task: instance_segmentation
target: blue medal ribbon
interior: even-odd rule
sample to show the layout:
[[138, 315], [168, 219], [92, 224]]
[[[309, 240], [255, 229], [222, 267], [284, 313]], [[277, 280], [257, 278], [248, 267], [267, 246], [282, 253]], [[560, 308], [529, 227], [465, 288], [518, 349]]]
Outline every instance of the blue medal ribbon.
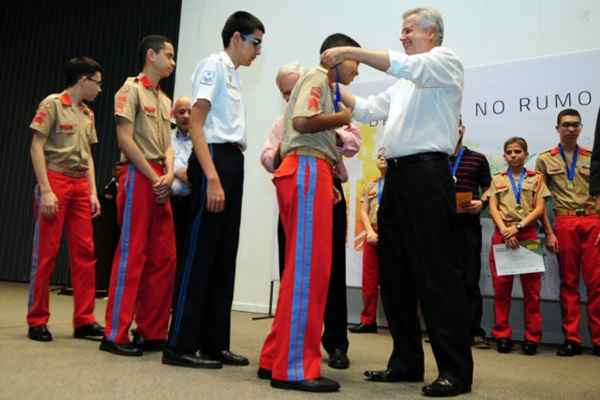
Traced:
[[507, 170], [507, 174], [511, 183], [516, 202], [519, 206], [521, 203], [521, 196], [522, 186], [524, 179], [526, 175], [526, 169], [522, 168], [519, 179], [519, 181], [518, 186], [515, 182], [514, 177], [512, 172], [509, 167]]
[[383, 182], [383, 178], [381, 178], [378, 180], [377, 189], [377, 193], [378, 203], [378, 207], [381, 203], [382, 196]]
[[576, 171], [576, 166], [578, 154], [578, 147], [576, 146], [575, 150], [573, 153], [572, 161], [570, 169], [569, 167], [563, 146], [559, 142], [559, 148], [561, 156], [565, 163], [565, 166], [567, 170], [567, 177], [570, 184], [572, 186]]
[[458, 153], [454, 162], [455, 163], [450, 162], [450, 164], [452, 176], [456, 182], [457, 179], [456, 176], [459, 166], [465, 150], [465, 146], [462, 146]]
[[341, 96], [339, 84], [340, 80], [339, 79], [339, 72], [338, 65], [335, 66], [336, 72], [335, 95], [333, 101], [334, 112], [339, 112], [339, 103], [341, 100]]

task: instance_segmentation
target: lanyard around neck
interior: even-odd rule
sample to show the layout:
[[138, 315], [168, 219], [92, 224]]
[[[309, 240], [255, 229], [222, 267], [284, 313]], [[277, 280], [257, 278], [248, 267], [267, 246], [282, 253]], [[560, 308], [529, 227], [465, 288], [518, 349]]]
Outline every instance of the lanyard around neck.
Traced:
[[522, 186], [526, 173], [526, 172], [525, 168], [522, 168], [519, 179], [518, 186], [516, 183], [511, 169], [509, 167], [507, 170], [507, 174], [511, 183], [516, 202], [519, 206], [521, 203], [521, 196]]

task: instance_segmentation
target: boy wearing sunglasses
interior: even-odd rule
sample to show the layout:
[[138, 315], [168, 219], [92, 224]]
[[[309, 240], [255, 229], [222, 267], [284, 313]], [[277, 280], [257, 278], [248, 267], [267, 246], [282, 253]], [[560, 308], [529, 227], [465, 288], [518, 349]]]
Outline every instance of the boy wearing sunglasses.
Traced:
[[246, 11], [237, 11], [228, 18], [222, 31], [224, 51], [213, 54], [200, 61], [192, 76], [192, 108], [190, 118], [190, 132], [193, 148], [189, 161], [187, 173], [192, 189], [192, 220], [187, 239], [182, 271], [177, 283], [177, 290], [168, 341], [163, 353], [163, 364], [197, 368], [221, 368], [223, 364], [241, 366], [249, 365], [248, 359], [230, 351], [231, 312], [240, 227], [244, 172], [244, 152], [246, 148], [245, 111], [238, 68], [250, 65], [261, 52], [261, 44], [265, 29], [261, 21]]

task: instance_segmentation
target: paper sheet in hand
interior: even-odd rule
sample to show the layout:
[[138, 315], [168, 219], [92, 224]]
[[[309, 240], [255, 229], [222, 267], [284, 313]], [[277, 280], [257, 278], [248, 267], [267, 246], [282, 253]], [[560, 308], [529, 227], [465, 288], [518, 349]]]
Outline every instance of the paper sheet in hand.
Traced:
[[493, 245], [493, 249], [495, 258], [496, 268], [498, 276], [514, 275], [545, 271], [542, 242], [537, 240], [535, 241], [526, 241], [520, 242], [520, 247], [517, 249], [510, 249], [504, 244]]
[[457, 192], [456, 195], [456, 204], [457, 212], [458, 214], [465, 213], [466, 211], [464, 207], [466, 205], [468, 206], [473, 198], [472, 192]]

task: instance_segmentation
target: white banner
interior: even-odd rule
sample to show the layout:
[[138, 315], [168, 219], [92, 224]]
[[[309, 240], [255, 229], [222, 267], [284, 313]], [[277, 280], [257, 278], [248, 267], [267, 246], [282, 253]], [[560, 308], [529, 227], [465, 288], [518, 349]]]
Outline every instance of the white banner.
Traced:
[[[584, 126], [579, 142], [583, 146], [591, 149], [593, 142], [593, 133], [600, 96], [600, 80], [597, 73], [600, 69], [600, 50], [582, 52], [518, 61], [502, 64], [470, 68], [465, 70], [465, 89], [463, 103], [463, 120], [467, 128], [464, 141], [467, 146], [486, 155], [494, 174], [505, 168], [502, 146], [505, 140], [512, 136], [523, 136], [528, 142], [530, 155], [527, 166], [533, 170], [538, 153], [550, 148], [558, 143], [558, 134], [555, 129], [557, 113], [566, 108], [575, 108], [581, 113]], [[378, 175], [375, 161], [382, 134], [382, 122], [362, 126], [363, 146], [358, 155], [345, 161], [351, 178], [345, 186], [345, 192], [348, 205], [347, 286], [361, 287], [362, 269], [362, 237], [364, 233], [358, 214], [360, 194], [366, 182]], [[546, 267], [542, 284], [542, 299], [557, 300], [559, 285], [557, 258], [551, 255], [545, 257]], [[493, 294], [487, 261], [493, 224], [488, 218], [482, 218], [483, 236], [481, 289], [484, 296]], [[360, 96], [376, 94], [390, 86], [395, 80], [389, 79], [350, 86], [351, 91]], [[516, 283], [513, 296], [522, 297], [520, 285]]]

